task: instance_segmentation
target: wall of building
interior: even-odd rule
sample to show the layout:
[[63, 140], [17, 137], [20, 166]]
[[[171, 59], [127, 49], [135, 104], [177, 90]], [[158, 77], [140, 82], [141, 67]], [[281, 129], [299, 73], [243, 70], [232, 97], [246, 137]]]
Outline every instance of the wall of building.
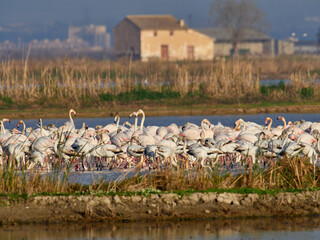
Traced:
[[[272, 40], [264, 42], [263, 41], [259, 42], [243, 42], [239, 44], [239, 48], [240, 54], [261, 55], [272, 55], [274, 54], [273, 45], [274, 45]], [[215, 56], [230, 56], [231, 51], [233, 47], [231, 43], [223, 42], [215, 42]]]
[[194, 60], [209, 60], [213, 59], [214, 53], [214, 44], [213, 39], [206, 36], [191, 29], [184, 30], [184, 29], [178, 30], [173, 30], [171, 35], [169, 30], [145, 30], [141, 31], [141, 60], [146, 61], [153, 58], [161, 59], [161, 45], [168, 45], [168, 60], [172, 61], [177, 60], [188, 59], [188, 46], [193, 46], [194, 52]]
[[125, 19], [119, 23], [113, 30], [114, 34], [114, 53], [116, 57], [126, 56], [130, 56], [132, 52], [134, 58], [140, 58], [140, 29], [128, 20], [126, 19]]
[[277, 40], [275, 46], [275, 50], [277, 55], [290, 55], [294, 54], [294, 42], [285, 40]]

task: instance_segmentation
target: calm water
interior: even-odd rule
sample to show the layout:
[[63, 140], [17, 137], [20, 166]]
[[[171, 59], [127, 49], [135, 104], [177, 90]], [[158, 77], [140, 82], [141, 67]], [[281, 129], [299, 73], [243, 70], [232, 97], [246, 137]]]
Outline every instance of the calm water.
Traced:
[[[291, 239], [295, 240], [308, 239], [320, 239], [320, 217], [303, 217], [290, 219], [286, 218], [271, 218], [240, 220], [224, 220], [196, 221], [172, 223], [125, 223], [111, 224], [111, 223], [87, 225], [81, 223], [77, 224], [63, 225], [36, 225], [8, 226], [0, 227], [0, 240], [5, 239], [39, 239], [43, 240], [50, 239], [66, 239], [70, 240], [83, 239], [219, 239], [223, 240], [246, 239]], [[260, 124], [264, 124], [265, 118], [268, 116], [274, 119], [274, 125], [282, 124], [282, 122], [276, 120], [277, 116], [282, 115], [289, 121], [295, 121], [303, 119], [310, 121], [320, 121], [320, 113], [315, 114], [266, 114], [244, 115], [204, 116], [180, 116], [158, 117], [146, 117], [145, 126], [152, 125], [165, 126], [175, 122], [178, 125], [183, 125], [188, 122], [199, 124], [203, 118], [207, 118], [214, 124], [220, 122], [226, 126], [232, 126], [237, 119], [242, 118], [246, 121], [253, 121]], [[89, 127], [94, 127], [97, 125], [105, 125], [113, 122], [113, 118], [74, 118], [77, 129], [81, 127], [84, 121]], [[95, 172], [93, 173], [88, 172], [82, 173], [74, 173], [73, 180], [80, 183], [86, 183], [90, 182], [98, 176], [104, 177], [105, 172]], [[69, 119], [44, 119], [42, 124], [55, 123], [58, 127]], [[27, 127], [36, 127], [38, 120], [25, 120]], [[12, 120], [11, 123], [6, 123], [6, 127], [10, 129], [16, 127], [18, 120]], [[118, 178], [124, 172], [113, 172], [111, 178], [114, 179]], [[126, 121], [134, 121], [128, 118], [122, 118], [120, 124]]]
[[[282, 125], [282, 121], [275, 119], [279, 116], [285, 117], [287, 121], [292, 121], [292, 122], [303, 119], [308, 121], [319, 122], [320, 120], [320, 113], [299, 114], [291, 113], [282, 113], [280, 114], [264, 114], [242, 115], [229, 115], [217, 116], [213, 115], [209, 116], [174, 116], [152, 117], [147, 116], [145, 122], [145, 126], [155, 125], [160, 126], [166, 126], [172, 123], [176, 123], [178, 126], [186, 124], [187, 122], [191, 122], [200, 125], [202, 119], [207, 118], [211, 123], [215, 125], [219, 122], [226, 126], [233, 126], [235, 121], [240, 118], [242, 118], [246, 121], [252, 121], [257, 123], [263, 125], [266, 117], [271, 117], [274, 121], [273, 125]], [[113, 123], [113, 118], [82, 118], [79, 114], [79, 117], [75, 117], [74, 121], [77, 128], [81, 128], [83, 123], [90, 127], [95, 127], [96, 125], [100, 125], [104, 126], [110, 123]], [[56, 126], [60, 126], [69, 120], [67, 119], [43, 119], [43, 126], [52, 123], [56, 125]], [[38, 119], [28, 119], [30, 120], [25, 120], [26, 126], [36, 128], [38, 123]], [[6, 122], [5, 127], [9, 129], [15, 128], [19, 120], [11, 120], [11, 123]], [[127, 121], [133, 124], [135, 120], [130, 118], [121, 118], [120, 125]], [[146, 111], [146, 115], [148, 114]], [[140, 125], [140, 119], [139, 122]]]
[[308, 239], [320, 239], [320, 217], [303, 217], [290, 219], [284, 218], [270, 218], [238, 220], [219, 220], [201, 221], [167, 222], [154, 223], [150, 222], [123, 223], [85, 224], [67, 224], [61, 225], [57, 224], [49, 225], [26, 225], [18, 226], [0, 227], [0, 240], [5, 239], [15, 240], [22, 239], [40, 239], [42, 240], [65, 239], [71, 240], [82, 239], [152, 239], [157, 240], [168, 239], [215, 239], [224, 240], [247, 239], [266, 239], [264, 240], [278, 239], [282, 240], [289, 239], [295, 240]]

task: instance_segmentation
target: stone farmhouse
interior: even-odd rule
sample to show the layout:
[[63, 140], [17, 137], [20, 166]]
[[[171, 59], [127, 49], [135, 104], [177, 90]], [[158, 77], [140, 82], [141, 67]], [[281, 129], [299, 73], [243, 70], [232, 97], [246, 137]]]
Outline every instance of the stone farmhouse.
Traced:
[[153, 59], [159, 59], [167, 61], [184, 60], [184, 59], [195, 60], [212, 60], [214, 57], [214, 38], [187, 27], [182, 20], [178, 20], [170, 15], [129, 15], [113, 28], [114, 36], [114, 52], [116, 57], [132, 57], [132, 59], [139, 59], [143, 61], [147, 61]]

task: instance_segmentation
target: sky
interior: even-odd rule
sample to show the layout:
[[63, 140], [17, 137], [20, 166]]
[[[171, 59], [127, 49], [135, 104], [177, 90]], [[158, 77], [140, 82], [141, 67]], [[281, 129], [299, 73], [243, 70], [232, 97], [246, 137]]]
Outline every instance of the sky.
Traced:
[[[113, 27], [127, 15], [134, 14], [170, 14], [179, 19], [185, 19], [186, 24], [191, 27], [198, 28], [208, 27], [212, 26], [209, 11], [212, 0], [0, 0], [0, 29], [10, 26], [14, 26], [26, 24], [36, 25], [41, 24], [63, 23], [71, 25], [88, 24], [90, 23], [107, 25], [108, 32], [111, 32]], [[299, 39], [316, 39], [316, 35], [320, 24], [320, 0], [252, 0], [259, 8], [265, 12], [270, 25], [269, 35], [277, 39], [283, 39], [288, 38], [294, 32]]]

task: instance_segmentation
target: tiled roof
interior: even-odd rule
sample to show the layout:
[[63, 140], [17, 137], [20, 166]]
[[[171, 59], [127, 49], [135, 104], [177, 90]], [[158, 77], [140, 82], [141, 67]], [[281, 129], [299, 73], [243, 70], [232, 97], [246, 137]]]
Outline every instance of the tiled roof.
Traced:
[[184, 24], [180, 24], [180, 21], [170, 15], [129, 15], [125, 18], [127, 19], [133, 23], [141, 29], [145, 29], [164, 30], [172, 30], [183, 29], [187, 29], [187, 28]]
[[[231, 38], [230, 35], [231, 37], [230, 31], [227, 30], [229, 29], [219, 28], [198, 28], [200, 29], [195, 29], [195, 30], [208, 36], [212, 37], [216, 39], [216, 42], [229, 42]], [[268, 40], [273, 39], [269, 36], [265, 35], [265, 34], [255, 30], [250, 29], [246, 29], [244, 33], [244, 37], [243, 41], [257, 41]]]

